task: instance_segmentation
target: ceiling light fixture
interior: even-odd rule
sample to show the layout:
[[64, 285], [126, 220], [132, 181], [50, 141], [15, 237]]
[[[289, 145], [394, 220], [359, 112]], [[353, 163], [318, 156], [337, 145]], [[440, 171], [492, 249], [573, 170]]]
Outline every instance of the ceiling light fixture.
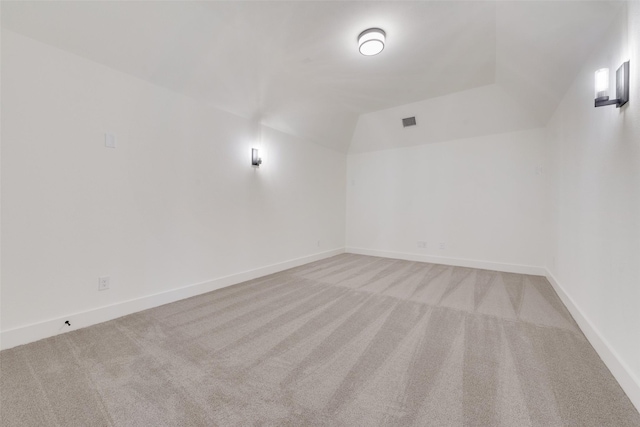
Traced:
[[607, 68], [600, 69], [595, 72], [595, 107], [599, 107], [609, 105], [615, 105], [618, 109], [629, 101], [629, 60], [620, 66], [616, 73], [616, 99], [610, 100], [609, 97], [609, 69]]
[[371, 28], [362, 32], [358, 37], [358, 41], [359, 49], [360, 53], [366, 56], [371, 56], [379, 54], [384, 48], [385, 44], [386, 33], [382, 29], [376, 28]]

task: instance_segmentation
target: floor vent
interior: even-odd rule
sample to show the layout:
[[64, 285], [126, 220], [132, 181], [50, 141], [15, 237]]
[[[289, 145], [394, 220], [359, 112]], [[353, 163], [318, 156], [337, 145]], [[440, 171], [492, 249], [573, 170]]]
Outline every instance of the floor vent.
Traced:
[[403, 127], [415, 126], [416, 125], [416, 121], [415, 117], [407, 117], [409, 118], [404, 118], [402, 119]]

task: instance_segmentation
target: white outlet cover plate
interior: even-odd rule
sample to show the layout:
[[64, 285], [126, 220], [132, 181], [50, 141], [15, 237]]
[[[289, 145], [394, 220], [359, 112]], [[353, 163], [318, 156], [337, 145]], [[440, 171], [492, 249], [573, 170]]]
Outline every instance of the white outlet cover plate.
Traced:
[[100, 278], [99, 276], [98, 290], [100, 291], [109, 289], [110, 283], [110, 277], [108, 276], [101, 276]]
[[113, 134], [109, 133], [105, 133], [105, 147], [110, 148], [116, 148], [116, 136]]

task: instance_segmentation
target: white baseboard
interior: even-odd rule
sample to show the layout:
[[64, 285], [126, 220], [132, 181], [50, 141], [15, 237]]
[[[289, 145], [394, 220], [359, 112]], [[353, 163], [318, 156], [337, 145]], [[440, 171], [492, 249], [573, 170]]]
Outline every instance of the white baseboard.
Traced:
[[640, 411], [640, 380], [636, 377], [628, 366], [606, 340], [567, 293], [550, 271], [546, 270], [546, 276], [558, 295], [573, 317], [588, 340], [620, 385], [636, 408]]
[[[340, 248], [255, 269], [159, 293], [89, 310], [83, 312], [75, 313], [9, 330], [0, 332], [0, 349], [6, 349], [32, 342], [113, 319], [187, 298], [288, 269], [343, 253], [345, 248]], [[63, 325], [65, 320], [70, 320], [71, 327]]]
[[487, 261], [435, 256], [429, 255], [405, 253], [374, 250], [361, 248], [347, 247], [345, 252], [350, 253], [413, 261], [447, 265], [482, 269], [505, 272], [544, 276], [546, 275], [546, 269], [542, 267], [503, 263]]

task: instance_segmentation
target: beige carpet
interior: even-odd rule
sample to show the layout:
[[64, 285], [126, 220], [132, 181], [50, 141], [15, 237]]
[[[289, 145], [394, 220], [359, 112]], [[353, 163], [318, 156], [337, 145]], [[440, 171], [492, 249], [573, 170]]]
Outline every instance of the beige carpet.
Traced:
[[10, 350], [0, 352], [1, 426], [238, 426], [255, 425], [410, 426], [640, 426], [639, 415], [544, 278], [346, 254]]

